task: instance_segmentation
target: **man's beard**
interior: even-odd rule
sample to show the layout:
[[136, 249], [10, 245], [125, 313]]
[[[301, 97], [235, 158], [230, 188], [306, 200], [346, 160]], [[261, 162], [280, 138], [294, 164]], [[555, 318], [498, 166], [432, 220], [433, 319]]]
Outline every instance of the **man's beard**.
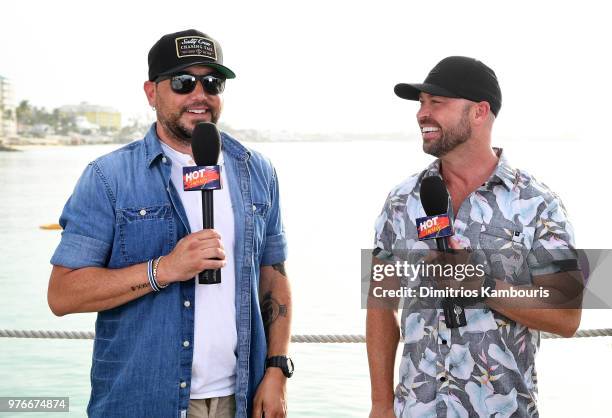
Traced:
[[465, 142], [471, 137], [472, 131], [469, 121], [469, 114], [470, 106], [465, 106], [461, 119], [454, 127], [444, 130], [438, 125], [442, 136], [437, 140], [423, 141], [423, 151], [428, 154], [432, 155], [439, 158], [443, 156]]
[[[180, 121], [182, 115], [187, 112], [187, 107], [177, 112], [167, 114], [157, 110], [157, 119], [172, 136], [178, 141], [190, 145], [192, 141], [193, 128], [188, 127]], [[219, 112], [212, 111], [210, 107], [208, 109], [211, 115], [211, 123], [216, 124], [218, 121], [220, 116]]]

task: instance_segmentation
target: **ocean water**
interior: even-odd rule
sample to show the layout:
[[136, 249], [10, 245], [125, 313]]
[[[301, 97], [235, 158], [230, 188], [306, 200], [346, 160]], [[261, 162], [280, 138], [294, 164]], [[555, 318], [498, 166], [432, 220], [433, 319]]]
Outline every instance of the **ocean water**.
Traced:
[[[290, 255], [287, 266], [294, 294], [293, 334], [364, 334], [365, 311], [360, 308], [360, 249], [371, 247], [374, 221], [390, 188], [429, 163], [432, 159], [421, 152], [419, 143], [408, 141], [359, 141], [355, 142], [283, 143], [248, 144], [270, 157], [276, 166], [280, 180], [282, 209], [290, 246]], [[19, 153], [0, 153], [0, 329], [93, 330], [95, 314], [79, 314], [56, 318], [48, 309], [46, 295], [50, 266], [49, 259], [60, 238], [60, 232], [40, 230], [39, 225], [55, 223], [79, 175], [90, 160], [112, 150], [115, 146], [30, 147]], [[575, 227], [578, 246], [582, 248], [609, 248], [606, 237], [592, 226], [594, 208], [610, 208], [610, 198], [602, 193], [610, 144], [585, 147], [575, 142], [504, 141], [503, 146], [512, 164], [535, 174], [562, 197]], [[292, 344], [291, 352], [296, 364], [296, 374], [288, 383], [290, 417], [366, 417], [369, 410], [369, 378], [364, 344]], [[89, 372], [92, 341], [0, 338], [0, 396], [70, 396], [70, 413], [52, 416], [84, 416], [89, 394]], [[593, 338], [543, 341], [537, 363], [540, 394], [540, 409], [542, 417], [606, 417], [607, 377], [611, 375], [612, 337]], [[610, 311], [584, 311], [581, 329], [611, 327]], [[17, 413], [15, 417], [42, 416], [34, 413]]]

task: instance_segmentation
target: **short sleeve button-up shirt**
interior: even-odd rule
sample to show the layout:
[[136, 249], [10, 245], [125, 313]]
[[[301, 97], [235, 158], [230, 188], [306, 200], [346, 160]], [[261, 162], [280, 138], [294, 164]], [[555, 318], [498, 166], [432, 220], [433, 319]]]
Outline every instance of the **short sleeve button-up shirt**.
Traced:
[[[394, 406], [397, 417], [517, 417], [538, 416], [535, 359], [540, 344], [540, 333], [487, 308], [465, 310], [467, 325], [453, 329], [446, 328], [442, 309], [420, 309], [409, 306], [402, 311], [401, 328], [404, 346]], [[486, 183], [468, 196], [459, 209], [454, 224], [455, 236], [464, 247], [480, 251], [487, 274], [515, 285], [530, 285], [534, 276], [558, 271], [555, 262], [560, 258], [575, 258], [573, 232], [562, 203], [554, 193], [527, 173], [511, 167], [500, 149], [496, 149], [500, 158], [497, 167]], [[417, 241], [416, 218], [425, 216], [419, 194], [421, 180], [428, 176], [440, 176], [440, 161], [436, 160], [424, 171], [407, 179], [390, 192], [382, 212], [376, 222], [375, 246], [388, 251], [434, 248], [435, 242]]]

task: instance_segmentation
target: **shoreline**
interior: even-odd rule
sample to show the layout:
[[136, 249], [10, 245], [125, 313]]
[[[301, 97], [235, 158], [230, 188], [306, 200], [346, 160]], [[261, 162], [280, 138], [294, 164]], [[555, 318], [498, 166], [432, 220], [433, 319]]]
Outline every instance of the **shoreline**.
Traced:
[[0, 152], [18, 152], [21, 151], [17, 148], [5, 145], [0, 143]]
[[[315, 143], [319, 144], [345, 142], [370, 142], [374, 141], [387, 142], [411, 142], [414, 138], [395, 137], [397, 138], [356, 138], [352, 137], [342, 138], [332, 137], [334, 138], [317, 138], [302, 140], [285, 139], [261, 140], [254, 140], [247, 138], [240, 142], [255, 144], [302, 144]], [[130, 143], [130, 141], [126, 142], [94, 142], [74, 144], [57, 142], [51, 142], [12, 144], [8, 146], [0, 144], [0, 152], [4, 151], [11, 152], [45, 148], [64, 147], [96, 146], [103, 145], [114, 145], [121, 146]]]
[[[300, 134], [279, 132], [253, 135], [251, 131], [230, 130], [226, 132], [245, 143], [293, 143], [297, 144], [304, 143], [316, 143], [320, 144], [342, 142], [368, 142], [372, 141], [399, 142], [412, 141], [417, 138], [401, 133], [382, 133], [376, 134], [342, 133], [335, 132], [326, 134], [316, 133], [308, 133]], [[122, 138], [72, 136], [50, 135], [43, 138], [19, 137], [13, 138], [0, 144], [0, 151], [35, 149], [42, 147], [74, 146], [87, 145], [124, 145], [144, 137], [144, 134], [134, 134], [133, 138]]]

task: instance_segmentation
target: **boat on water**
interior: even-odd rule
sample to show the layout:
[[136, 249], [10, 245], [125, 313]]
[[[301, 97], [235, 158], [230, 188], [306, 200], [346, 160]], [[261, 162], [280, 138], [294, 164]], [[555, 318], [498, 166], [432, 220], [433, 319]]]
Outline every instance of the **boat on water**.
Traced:
[[53, 224], [45, 224], [40, 226], [39, 228], [45, 230], [62, 230], [62, 228], [59, 224], [55, 223], [51, 223]]

